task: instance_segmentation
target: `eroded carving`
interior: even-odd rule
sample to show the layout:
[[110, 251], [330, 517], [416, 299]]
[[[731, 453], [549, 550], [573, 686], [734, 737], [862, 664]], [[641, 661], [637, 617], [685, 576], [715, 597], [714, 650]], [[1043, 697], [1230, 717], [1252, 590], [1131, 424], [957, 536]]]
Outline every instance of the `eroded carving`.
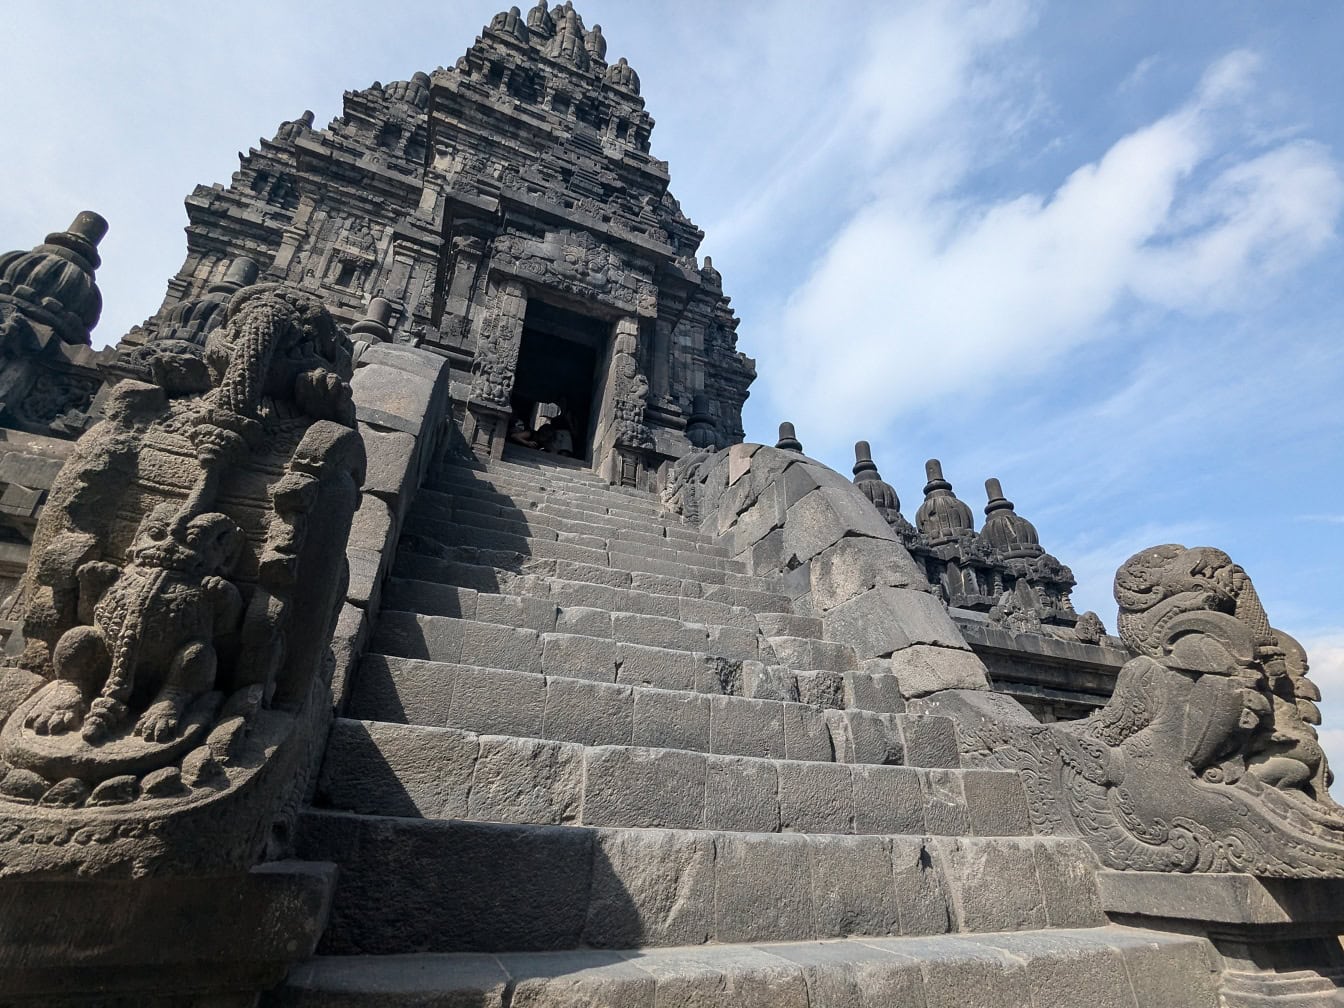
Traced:
[[1079, 833], [1091, 842], [1105, 865], [1122, 869], [1195, 872], [1241, 871], [1271, 877], [1344, 876], [1344, 813], [1327, 794], [1329, 772], [1310, 720], [1317, 691], [1305, 677], [1306, 657], [1296, 642], [1272, 629], [1248, 575], [1221, 550], [1167, 545], [1137, 553], [1118, 570], [1115, 585], [1121, 639], [1137, 655], [1121, 670], [1114, 696], [1104, 708], [1085, 720], [1035, 727], [989, 722], [962, 724], [964, 743], [981, 764], [1018, 769], [1031, 796], [1036, 829], [1048, 833]]
[[[33, 560], [20, 587], [24, 652], [4, 680], [12, 708], [0, 710], [0, 872], [154, 872], [186, 863], [194, 870], [252, 864], [289, 789], [327, 632], [343, 582], [343, 550], [362, 475], [363, 451], [352, 422], [350, 344], [318, 301], [292, 288], [259, 284], [232, 296], [223, 325], [210, 332], [194, 366], [167, 370], [172, 382], [121, 381], [110, 394], [105, 420], [82, 438], [57, 478], [34, 536]], [[90, 843], [69, 845], [59, 838], [89, 830]]]

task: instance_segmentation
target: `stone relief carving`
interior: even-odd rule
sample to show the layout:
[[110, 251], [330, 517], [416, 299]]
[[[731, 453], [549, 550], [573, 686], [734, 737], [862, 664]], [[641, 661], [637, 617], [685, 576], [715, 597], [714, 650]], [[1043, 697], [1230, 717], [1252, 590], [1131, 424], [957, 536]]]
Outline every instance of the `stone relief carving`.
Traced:
[[0, 875], [39, 872], [94, 874], [246, 867], [255, 861], [293, 784], [303, 735], [313, 715], [317, 673], [344, 579], [344, 544], [362, 480], [363, 448], [352, 422], [350, 343], [318, 301], [290, 287], [269, 284], [244, 288], [230, 299], [224, 324], [209, 333], [201, 356], [179, 355], [188, 364], [163, 383], [122, 380], [110, 393], [105, 420], [82, 437], [57, 478], [34, 535], [33, 557], [19, 590], [24, 650], [0, 682]]
[[963, 747], [981, 765], [1018, 769], [1031, 796], [1037, 832], [1083, 835], [1107, 867], [1136, 870], [1195, 872], [1240, 871], [1267, 877], [1344, 877], [1344, 813], [1326, 791], [1330, 776], [1312, 724], [1316, 688], [1305, 678], [1306, 656], [1294, 640], [1272, 629], [1248, 575], [1221, 550], [1167, 545], [1141, 551], [1120, 567], [1115, 582], [1120, 637], [1136, 656], [1121, 669], [1113, 697], [1105, 707], [1085, 720], [1040, 726], [964, 721]]
[[634, 332], [621, 330], [623, 323], [615, 337], [609, 382], [609, 394], [611, 398], [612, 431], [615, 444], [637, 448], [653, 447], [653, 436], [644, 421], [649, 388], [649, 383], [641, 371], [637, 360], [638, 344], [637, 327]]
[[471, 400], [504, 410], [508, 410], [520, 346], [527, 299], [526, 289], [518, 281], [507, 280], [495, 292], [494, 302], [485, 313], [478, 336], [472, 368]]
[[506, 235], [496, 240], [492, 263], [493, 267], [533, 277], [547, 285], [577, 297], [590, 298], [645, 316], [656, 314], [657, 290], [652, 283], [632, 270], [617, 253], [588, 232], [579, 230], [550, 232], [542, 241], [516, 234]]

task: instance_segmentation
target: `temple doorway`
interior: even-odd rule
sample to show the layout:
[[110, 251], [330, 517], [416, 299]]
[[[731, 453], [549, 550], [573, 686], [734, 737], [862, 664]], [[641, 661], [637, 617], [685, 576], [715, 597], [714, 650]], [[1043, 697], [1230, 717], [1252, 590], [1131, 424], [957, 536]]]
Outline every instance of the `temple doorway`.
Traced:
[[[558, 454], [570, 454], [576, 459], [591, 461], [594, 416], [598, 407], [598, 363], [604, 359], [611, 329], [611, 324], [529, 298], [511, 401], [514, 431], [520, 422], [527, 432], [533, 432], [540, 447]], [[571, 447], [565, 452], [566, 426]]]

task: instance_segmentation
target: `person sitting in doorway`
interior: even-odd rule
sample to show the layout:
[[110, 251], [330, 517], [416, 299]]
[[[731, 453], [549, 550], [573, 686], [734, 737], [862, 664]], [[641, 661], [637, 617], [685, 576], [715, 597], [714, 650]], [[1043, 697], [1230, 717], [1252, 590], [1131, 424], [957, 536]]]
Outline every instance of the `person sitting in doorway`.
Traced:
[[527, 447], [535, 449], [541, 447], [536, 438], [536, 434], [528, 428], [521, 418], [515, 416], [510, 419], [509, 432], [507, 436], [508, 441]]
[[572, 426], [565, 401], [561, 400], [557, 405], [557, 412], [538, 428], [535, 438], [541, 450], [553, 453], [563, 457], [574, 457], [574, 440]]

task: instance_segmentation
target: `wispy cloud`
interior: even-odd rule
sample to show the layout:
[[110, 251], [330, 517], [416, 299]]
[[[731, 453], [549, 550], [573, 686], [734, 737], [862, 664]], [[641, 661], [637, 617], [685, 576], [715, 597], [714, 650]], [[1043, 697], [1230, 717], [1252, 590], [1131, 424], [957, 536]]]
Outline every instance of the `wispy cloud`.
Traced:
[[[934, 172], [917, 152], [895, 150], [880, 195], [866, 203], [844, 226], [780, 315], [782, 369], [809, 376], [812, 392], [802, 403], [781, 385], [773, 388], [781, 414], [786, 407], [824, 451], [840, 445], [856, 412], [880, 427], [931, 404], [1037, 370], [1071, 348], [1099, 337], [1113, 316], [1136, 308], [1197, 313], [1231, 309], [1253, 295], [1259, 286], [1317, 253], [1331, 236], [1344, 198], [1339, 168], [1324, 146], [1294, 139], [1269, 150], [1252, 149], [1238, 124], [1254, 92], [1258, 60], [1248, 52], [1234, 52], [1211, 66], [1189, 99], [1166, 115], [1118, 139], [1097, 161], [1079, 166], [1050, 194], [1022, 193], [986, 202], [958, 188], [962, 175], [945, 170], [956, 162], [939, 153], [980, 122], [985, 107], [977, 105], [944, 123], [947, 143], [932, 142]], [[830, 407], [839, 398], [850, 406], [844, 413]]]

